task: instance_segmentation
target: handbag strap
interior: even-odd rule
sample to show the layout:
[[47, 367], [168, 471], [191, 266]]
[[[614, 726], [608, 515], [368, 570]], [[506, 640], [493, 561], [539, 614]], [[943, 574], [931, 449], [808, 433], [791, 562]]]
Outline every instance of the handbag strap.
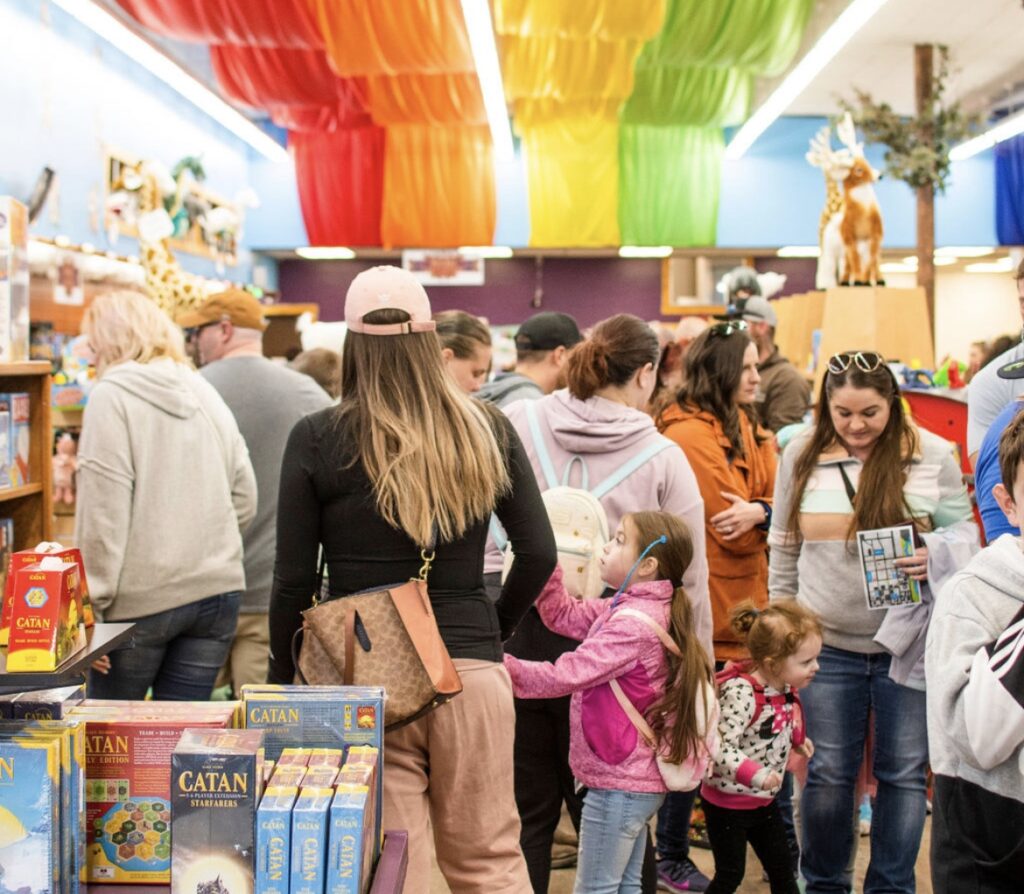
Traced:
[[647, 745], [653, 749], [656, 743], [656, 737], [653, 730], [633, 704], [625, 694], [617, 680], [613, 679], [608, 684], [620, 706]]
[[356, 611], [350, 606], [346, 606], [344, 622], [344, 657], [343, 684], [349, 686], [353, 684], [355, 649], [355, 629]]
[[852, 507], [856, 494], [856, 490], [847, 473], [844, 464], [840, 463], [838, 467], [849, 500]]

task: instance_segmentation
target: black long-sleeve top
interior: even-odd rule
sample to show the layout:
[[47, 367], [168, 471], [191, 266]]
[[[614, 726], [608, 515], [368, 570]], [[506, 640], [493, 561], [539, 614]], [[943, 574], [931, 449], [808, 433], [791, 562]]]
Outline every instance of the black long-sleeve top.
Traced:
[[[419, 547], [405, 533], [390, 526], [377, 512], [370, 482], [361, 463], [350, 464], [354, 441], [351, 433], [338, 424], [337, 408], [333, 407], [300, 419], [291, 433], [283, 459], [278, 508], [277, 550], [269, 619], [271, 656], [269, 682], [291, 683], [294, 675], [290, 641], [301, 623], [301, 611], [309, 607], [317, 582], [318, 545], [323, 544], [332, 598], [416, 578], [422, 564]], [[473, 525], [459, 541], [438, 543], [427, 583], [439, 630], [452, 657], [501, 661], [502, 645], [535, 600], [558, 561], [555, 543], [532, 468], [516, 432], [501, 414], [493, 414], [511, 480], [511, 488], [494, 509], [508, 535], [516, 557], [496, 605], [485, 594], [482, 567], [489, 522], [483, 520]]]

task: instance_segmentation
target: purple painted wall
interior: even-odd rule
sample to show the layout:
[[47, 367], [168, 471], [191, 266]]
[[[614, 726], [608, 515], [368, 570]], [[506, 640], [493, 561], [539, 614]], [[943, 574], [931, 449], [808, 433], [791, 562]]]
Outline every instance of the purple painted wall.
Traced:
[[756, 258], [754, 266], [759, 273], [770, 271], [786, 275], [787, 279], [783, 288], [777, 297], [807, 292], [815, 289], [815, 278], [817, 266], [817, 260], [804, 258], [772, 258]]
[[[572, 314], [582, 327], [589, 326], [617, 313], [628, 312], [647, 320], [660, 317], [661, 261], [656, 259], [581, 258], [545, 258], [541, 263], [531, 258], [485, 261], [485, 285], [481, 287], [429, 287], [428, 291], [434, 311], [460, 309], [486, 318], [494, 325], [516, 324], [542, 309]], [[371, 261], [286, 261], [279, 262], [278, 285], [284, 302], [311, 302], [319, 304], [321, 320], [333, 321], [342, 319], [344, 296], [350, 282], [357, 274], [375, 263]], [[531, 304], [538, 288], [542, 299], [537, 307]]]

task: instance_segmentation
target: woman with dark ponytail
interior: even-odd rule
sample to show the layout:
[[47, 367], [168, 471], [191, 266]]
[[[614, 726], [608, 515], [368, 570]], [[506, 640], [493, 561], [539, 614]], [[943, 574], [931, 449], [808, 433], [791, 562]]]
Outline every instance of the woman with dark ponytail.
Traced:
[[[537, 400], [516, 402], [504, 409], [522, 440], [541, 491], [563, 484], [590, 490], [621, 475], [617, 483], [598, 497], [612, 531], [626, 514], [644, 510], [662, 510], [680, 518], [692, 533], [694, 556], [681, 579], [693, 610], [693, 629], [709, 655], [711, 625], [704, 537], [704, 509], [696, 480], [683, 452], [659, 433], [645, 410], [654, 387], [659, 351], [658, 337], [645, 321], [624, 313], [595, 325], [589, 338], [573, 347], [567, 362], [567, 388]], [[548, 887], [551, 845], [563, 799], [578, 829], [581, 803], [568, 762], [569, 698], [516, 699], [516, 795], [522, 821], [522, 843], [535, 893], [544, 894]], [[554, 661], [580, 643], [547, 630], [535, 609], [530, 611], [506, 646], [507, 653], [530, 661]], [[485, 578], [495, 590], [499, 584], [503, 556], [493, 541], [485, 558]], [[645, 891], [654, 891], [653, 859], [645, 870]]]

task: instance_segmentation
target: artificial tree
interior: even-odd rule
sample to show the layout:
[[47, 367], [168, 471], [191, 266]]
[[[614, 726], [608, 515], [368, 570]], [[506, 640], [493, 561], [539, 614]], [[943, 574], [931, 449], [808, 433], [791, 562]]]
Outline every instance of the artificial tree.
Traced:
[[925, 289], [930, 318], [934, 327], [934, 200], [936, 191], [944, 193], [951, 173], [950, 150], [971, 134], [978, 120], [964, 113], [959, 103], [946, 103], [945, 96], [950, 68], [948, 47], [927, 44], [915, 46], [915, 69], [916, 117], [901, 116], [887, 103], [876, 103], [868, 93], [855, 89], [856, 103], [841, 101], [842, 107], [853, 115], [867, 142], [886, 145], [884, 157], [886, 174], [907, 184], [915, 191], [917, 199], [917, 283]]

